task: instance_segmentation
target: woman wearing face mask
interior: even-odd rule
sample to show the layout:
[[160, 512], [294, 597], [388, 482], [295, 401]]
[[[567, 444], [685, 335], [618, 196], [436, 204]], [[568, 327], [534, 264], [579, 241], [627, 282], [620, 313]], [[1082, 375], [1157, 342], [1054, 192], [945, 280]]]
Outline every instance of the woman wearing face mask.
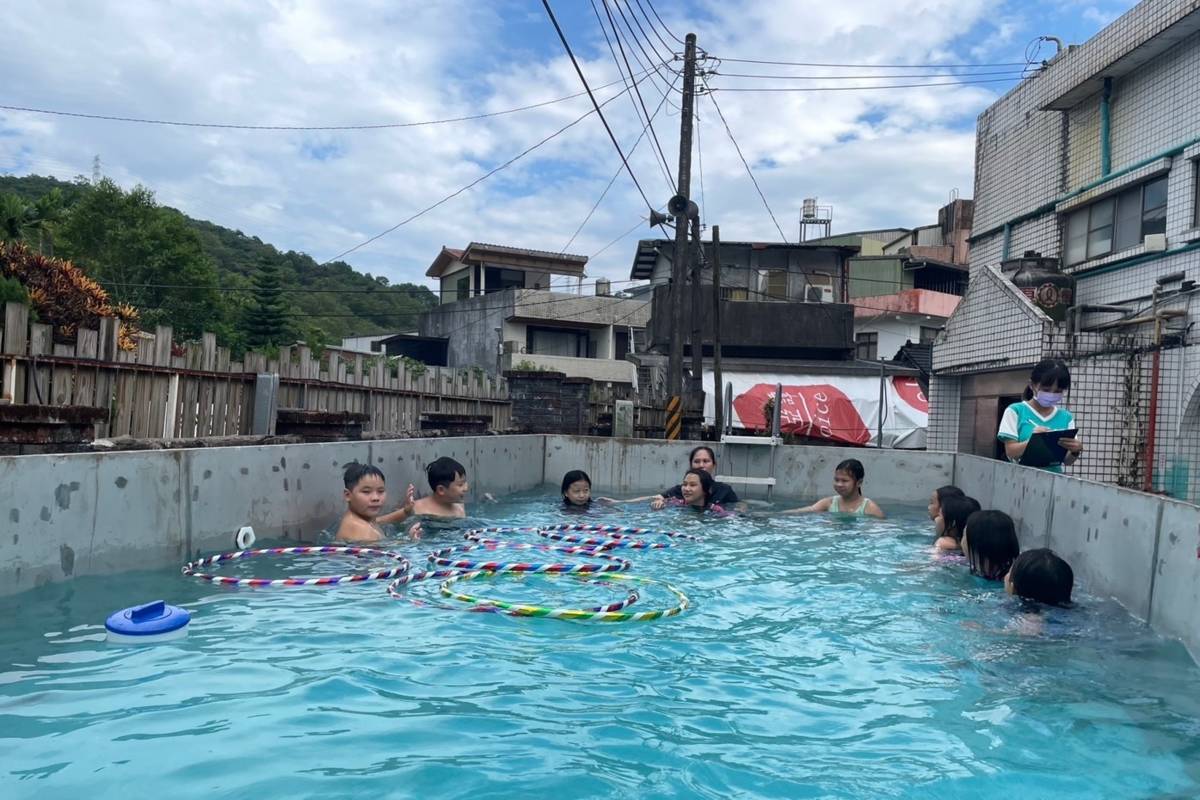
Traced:
[[[1011, 461], [1017, 461], [1023, 456], [1031, 436], [1036, 433], [1075, 429], [1073, 414], [1062, 405], [1063, 393], [1070, 388], [1070, 374], [1065, 362], [1055, 359], [1046, 359], [1036, 364], [1024, 393], [1024, 400], [1009, 406], [1004, 413], [997, 436], [1004, 445], [1006, 454]], [[1083, 450], [1082, 442], [1077, 438], [1062, 438], [1057, 441], [1067, 452], [1063, 465], [1051, 465], [1044, 468], [1048, 471], [1063, 472], [1063, 466], [1069, 466], [1078, 460]]]

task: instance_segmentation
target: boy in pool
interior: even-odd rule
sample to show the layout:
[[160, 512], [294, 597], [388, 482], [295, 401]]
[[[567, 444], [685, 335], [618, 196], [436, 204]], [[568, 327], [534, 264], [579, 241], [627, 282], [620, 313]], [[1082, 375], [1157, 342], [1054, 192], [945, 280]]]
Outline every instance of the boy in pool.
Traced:
[[384, 474], [376, 467], [353, 462], [346, 466], [344, 473], [344, 498], [347, 504], [347, 510], [340, 522], [336, 536], [337, 541], [356, 543], [374, 543], [384, 538], [384, 534], [379, 525], [403, 521], [413, 514], [415, 489], [411, 484], [407, 488], [405, 503], [401, 508], [386, 514], [379, 514], [387, 498]]
[[415, 502], [413, 513], [418, 516], [448, 519], [460, 519], [466, 516], [464, 499], [469, 487], [466, 477], [465, 467], [450, 457], [440, 457], [426, 467], [427, 478], [432, 494]]
[[1073, 587], [1073, 571], [1068, 563], [1048, 548], [1039, 548], [1019, 553], [1004, 578], [1004, 585], [1008, 594], [1049, 605], [1070, 606]]

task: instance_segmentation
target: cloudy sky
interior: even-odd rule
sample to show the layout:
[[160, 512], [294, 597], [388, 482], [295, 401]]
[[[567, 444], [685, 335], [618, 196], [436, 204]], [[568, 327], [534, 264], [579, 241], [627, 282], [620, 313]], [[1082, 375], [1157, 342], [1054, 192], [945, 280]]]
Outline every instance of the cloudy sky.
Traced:
[[[975, 116], [1013, 84], [1014, 67], [998, 65], [1023, 61], [1031, 41], [1042, 33], [1081, 43], [1133, 4], [1125, 0], [652, 0], [666, 25], [651, 29], [649, 0], [606, 0], [636, 71], [690, 30], [711, 57], [713, 97], [700, 98], [693, 195], [726, 240], [780, 240], [713, 106], [715, 98], [788, 240], [795, 240], [802, 197], [813, 196], [834, 207], [834, 231], [929, 224], [952, 191], [971, 195]], [[89, 114], [230, 125], [339, 126], [418, 122], [507, 110], [575, 94], [582, 88], [539, 0], [307, 0], [172, 2], [42, 0], [6, 17], [5, 47], [0, 50], [0, 104]], [[349, 250], [474, 181], [589, 110], [586, 96], [501, 116], [437, 125], [345, 131], [271, 131], [142, 124], [0, 110], [0, 174], [90, 175], [97, 154], [104, 173], [126, 187], [143, 182], [166, 204], [323, 261]], [[487, 180], [345, 257], [354, 267], [397, 281], [418, 281], [442, 245], [461, 246], [472, 240], [559, 251], [566, 245], [621, 164], [599, 120], [594, 114]], [[591, 0], [551, 0], [588, 81], [603, 101], [624, 89]], [[569, 250], [591, 256], [644, 219], [647, 207], [629, 177], [622, 173]], [[655, 127], [672, 174], [677, 160], [679, 112], [669, 64], [638, 85]], [[672, 191], [648, 136], [634, 150], [630, 165], [651, 202], [663, 204]], [[639, 228], [592, 259], [588, 276], [627, 279]], [[617, 96], [603, 110], [627, 153], [643, 128], [631, 97]], [[758, 92], [733, 89], [867, 86], [946, 82], [954, 85], [867, 91]], [[862, 65], [975, 64], [971, 69], [786, 66], [731, 59]], [[593, 0], [606, 26], [605, 0]], [[634, 31], [647, 37], [637, 46], [622, 14]], [[822, 76], [812, 81], [777, 76]]]

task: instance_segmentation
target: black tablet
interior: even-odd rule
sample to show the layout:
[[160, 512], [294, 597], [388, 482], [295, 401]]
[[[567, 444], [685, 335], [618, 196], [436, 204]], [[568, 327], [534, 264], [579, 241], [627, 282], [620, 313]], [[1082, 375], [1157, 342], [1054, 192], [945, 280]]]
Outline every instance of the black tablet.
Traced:
[[1058, 443], [1059, 439], [1072, 439], [1076, 437], [1079, 429], [1069, 429], [1058, 431], [1050, 431], [1035, 433], [1030, 437], [1025, 451], [1019, 462], [1022, 466], [1043, 467], [1062, 464], [1067, 454], [1067, 450]]

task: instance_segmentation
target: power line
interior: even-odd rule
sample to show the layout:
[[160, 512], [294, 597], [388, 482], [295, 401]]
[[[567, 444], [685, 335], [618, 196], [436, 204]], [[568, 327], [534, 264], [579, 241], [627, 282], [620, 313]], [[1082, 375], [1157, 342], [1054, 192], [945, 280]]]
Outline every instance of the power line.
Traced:
[[[505, 110], [457, 117], [414, 122], [348, 125], [300, 126], [192, 122], [65, 111], [12, 105], [0, 105], [0, 110], [5, 110], [75, 118], [181, 127], [265, 131], [349, 131], [395, 129], [437, 125], [496, 117], [548, 106], [583, 96], [588, 92], [580, 92], [566, 96]], [[615, 81], [596, 87], [597, 90], [611, 87], [623, 81]]]
[[727, 134], [734, 146], [749, 176], [782, 240], [786, 243], [787, 239], [753, 173], [749, 164], [745, 158], [713, 93], [709, 92], [708, 97], [712, 102], [723, 124]]
[[595, 110], [604, 126], [627, 171], [647, 206], [650, 211], [654, 209], [632, 170], [612, 130], [604, 116], [587, 81], [553, 12], [548, 0], [542, 0], [543, 5], [576, 71], [585, 90], [592, 102]]
[[707, 71], [706, 75], [733, 78], [785, 80], [874, 80], [952, 78], [974, 78], [978, 76], [989, 76], [1000, 75], [1014, 78], [1026, 75], [1025, 71], [1002, 70], [961, 73], [890, 74], [812, 75], [777, 75], [725, 72], [713, 69]]
[[[626, 28], [629, 32], [630, 37], [638, 47], [651, 65], [655, 65], [661, 58], [661, 56], [650, 41], [635, 14], [634, 19], [646, 42], [650, 44], [650, 49], [655, 52], [653, 57], [646, 50], [643, 44], [642, 38], [637, 35], [630, 24], [629, 19], [618, 0], [613, 0], [615, 6], [624, 23]], [[666, 80], [662, 78], [660, 72], [659, 77], [666, 84]], [[673, 88], [673, 82], [667, 86]], [[601, 1], [607, 4], [607, 0]]]
[[680, 44], [684, 44], [684, 40], [675, 35], [662, 19], [655, 8], [651, 0], [646, 0], [646, 3], [650, 8], [656, 18], [670, 37]]
[[[597, 103], [589, 88], [588, 93], [594, 103], [594, 109], [588, 111], [520, 153], [464, 186], [389, 228], [323, 262], [322, 266], [338, 260], [351, 253], [389, 234], [426, 214], [496, 174], [556, 137], [560, 135], [594, 113], [600, 113], [603, 120], [601, 108], [629, 90], [623, 90], [601, 103]], [[645, 80], [646, 76], [642, 75], [637, 81]]]
[[771, 65], [839, 68], [917, 69], [923, 68], [934, 69], [963, 69], [1005, 67], [1025, 67], [1030, 62], [1000, 62], [965, 64], [897, 64], [847, 63], [812, 62], [779, 61], [754, 59], [729, 58], [719, 58], [720, 61]]
[[702, 152], [700, 133], [700, 116], [698, 112], [695, 115], [696, 124], [695, 127], [695, 134], [698, 158], [698, 169], [701, 192], [701, 203], [702, 213], [706, 211], [706, 197], [704, 185], [704, 180]]
[[845, 91], [870, 91], [894, 89], [935, 87], [942, 86], [957, 86], [977, 84], [1008, 83], [1020, 79], [1016, 78], [997, 78], [989, 79], [943, 82], [860, 86], [808, 87], [783, 87], [779, 88], [769, 87], [762, 88], [724, 87], [709, 87], [709, 92], [793, 92], [797, 93], [814, 92]]
[[594, 259], [618, 242], [627, 237], [640, 227], [646, 223], [646, 219], [639, 219], [638, 223], [624, 233], [615, 238], [591, 256], [588, 258]]
[[[636, 0], [638, 7], [650, 28], [663, 46], [666, 51], [674, 57], [674, 48], [662, 38], [658, 28], [654, 24], [647, 13], [642, 3], [642, 0]], [[628, 5], [628, 0], [626, 0], [626, 5]]]
[[[659, 164], [662, 168], [664, 178], [668, 186], [668, 192], [672, 191], [673, 185], [670, 177], [669, 166], [652, 124], [652, 118], [647, 109], [640, 91], [634, 86], [635, 101], [634, 95], [629, 95], [637, 116], [639, 106], [647, 124], [643, 129], [643, 134], [648, 128], [659, 156]], [[603, 21], [600, 16], [594, 0], [589, 0], [611, 55], [623, 80], [625, 75], [620, 62], [617, 58]], [[634, 75], [620, 38], [618, 36], [617, 45], [621, 52], [621, 57], [630, 76]], [[617, 31], [606, 1], [600, 0], [604, 5], [606, 13], [615, 35]]]
[[[575, 230], [571, 237], [559, 253], [564, 253], [571, 245], [582, 230], [590, 220], [601, 203], [609, 192], [622, 171], [622, 167], [619, 164], [617, 169], [608, 183], [583, 220]], [[630, 150], [631, 157], [643, 139], [650, 125], [649, 121], [643, 128]], [[658, 115], [668, 99], [668, 95], [664, 94], [651, 120]]]

